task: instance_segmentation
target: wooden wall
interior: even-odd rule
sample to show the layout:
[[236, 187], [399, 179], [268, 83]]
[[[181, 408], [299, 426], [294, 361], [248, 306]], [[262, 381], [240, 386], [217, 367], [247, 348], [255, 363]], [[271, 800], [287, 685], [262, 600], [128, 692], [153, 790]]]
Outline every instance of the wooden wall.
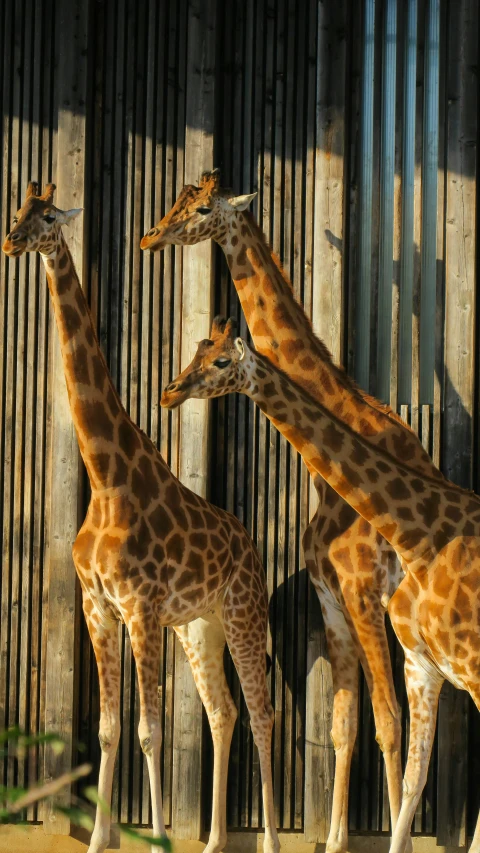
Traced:
[[[275, 707], [274, 776], [278, 826], [304, 832], [306, 840], [324, 840], [328, 828], [334, 758], [329, 736], [332, 690], [320, 612], [305, 572], [300, 536], [314, 510], [314, 496], [300, 460], [243, 396], [212, 403], [192, 401], [173, 416], [157, 408], [161, 388], [187, 362], [215, 312], [237, 315], [241, 335], [247, 332], [222, 253], [208, 244], [148, 257], [139, 251], [140, 236], [170, 207], [184, 182], [196, 182], [203, 170], [217, 164], [236, 193], [259, 190], [253, 209], [323, 340], [361, 384], [400, 410], [450, 477], [466, 486], [477, 486], [476, 281], [475, 277], [478, 10], [476, 0], [327, 0], [138, 1], [6, 0], [0, 13], [1, 75], [4, 109], [0, 171], [1, 225], [4, 234], [30, 177], [57, 181], [59, 205], [84, 207], [83, 221], [68, 235], [98, 326], [99, 336], [115, 382], [132, 417], [147, 431], [184, 482], [237, 514], [256, 539], [264, 562], [270, 593], [271, 692]], [[35, 755], [26, 769], [6, 760], [2, 779], [19, 783], [61, 770], [80, 740], [98, 767], [98, 684], [68, 549], [89, 496], [73, 438], [42, 267], [34, 257], [14, 261], [0, 258], [0, 506], [3, 533], [0, 612], [0, 728], [18, 722], [26, 729], [57, 728], [70, 743], [65, 756]], [[166, 821], [178, 836], [196, 837], [209, 821], [211, 746], [184, 654], [166, 630], [159, 678], [164, 737], [162, 762]], [[414, 830], [450, 844], [463, 844], [478, 805], [478, 748], [480, 727], [471, 702], [447, 688], [441, 698], [438, 742]], [[114, 814], [121, 822], [150, 823], [146, 766], [137, 739], [138, 697], [128, 636], [122, 635], [122, 736], [114, 790]], [[350, 829], [372, 834], [389, 831], [386, 787], [368, 693], [362, 684], [359, 733], [352, 769]], [[230, 661], [225, 662], [240, 715], [233, 739], [227, 817], [231, 828], [261, 827], [259, 767], [246, 712]], [[29, 811], [28, 820], [43, 819], [47, 832], [67, 833], [68, 822], [48, 809]], [[392, 637], [394, 668], [408, 734], [400, 652]]]

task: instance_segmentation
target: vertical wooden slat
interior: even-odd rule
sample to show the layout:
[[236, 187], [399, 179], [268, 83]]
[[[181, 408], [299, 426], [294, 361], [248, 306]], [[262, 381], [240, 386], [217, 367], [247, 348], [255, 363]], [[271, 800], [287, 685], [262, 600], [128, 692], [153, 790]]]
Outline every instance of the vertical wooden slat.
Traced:
[[441, 425], [443, 413], [444, 361], [445, 288], [445, 257], [446, 245], [445, 210], [448, 148], [446, 119], [447, 103], [447, 86], [448, 70], [447, 66], [448, 44], [447, 22], [448, 18], [448, 4], [441, 4], [440, 34], [439, 121], [438, 156], [437, 209], [436, 281], [435, 344], [435, 368], [433, 386], [433, 406], [431, 406], [432, 425], [431, 432], [431, 453], [434, 464], [441, 467]]
[[355, 377], [360, 386], [368, 390], [369, 384], [370, 361], [371, 298], [372, 253], [373, 171], [374, 167], [373, 158], [374, 143], [373, 136], [374, 100], [375, 23], [375, 0], [365, 0], [363, 8], [362, 55], [361, 140], [360, 147], [359, 201], [361, 213], [359, 225], [358, 284], [355, 307], [356, 318], [355, 357]]
[[[285, 730], [284, 725], [285, 708], [283, 674], [285, 637], [284, 610], [285, 591], [284, 582], [284, 560], [285, 538], [284, 522], [285, 476], [279, 477], [279, 470], [285, 470], [285, 443], [276, 430], [269, 428], [269, 464], [266, 497], [268, 509], [266, 564], [272, 568], [274, 623], [276, 653], [274, 659], [274, 689], [273, 693], [275, 716], [273, 735], [273, 774], [276, 804], [276, 820], [280, 826], [284, 819]], [[273, 110], [272, 137], [271, 218], [272, 247], [283, 260], [284, 256], [284, 242], [282, 230], [285, 192], [285, 163], [283, 157], [285, 141], [288, 131], [284, 120], [286, 84], [285, 73], [285, 55], [287, 38], [285, 16], [285, 0], [279, 0], [276, 6], [273, 24], [274, 29], [273, 46], [273, 68], [274, 81], [272, 94]]]
[[[446, 476], [465, 487], [472, 485], [474, 381], [476, 198], [476, 156], [475, 141], [477, 137], [477, 81], [474, 69], [478, 47], [478, 4], [472, 0], [463, 0], [455, 5], [450, 4], [447, 28], [448, 82], [447, 131], [445, 216], [446, 220], [445, 279], [445, 374], [443, 463]], [[437, 837], [440, 844], [462, 845], [466, 844], [466, 812], [468, 728], [467, 697], [449, 685], [440, 696], [439, 735], [440, 740]]]
[[[74, 718], [74, 686], [73, 669], [76, 617], [75, 610], [75, 588], [76, 578], [71, 555], [71, 548], [78, 529], [81, 500], [79, 489], [79, 451], [68, 403], [58, 339], [56, 335], [53, 347], [53, 390], [52, 445], [55, 449], [51, 491], [51, 515], [47, 561], [49, 582], [45, 726], [47, 731], [59, 733], [66, 742], [65, 752], [57, 756], [50, 747], [45, 750], [45, 778], [51, 778], [71, 767]], [[59, 78], [58, 144], [56, 177], [58, 184], [57, 204], [62, 208], [83, 207], [85, 174], [85, 106], [87, 98], [87, 73], [86, 56], [88, 25], [88, 6], [77, 0], [75, 4], [60, 2], [57, 11], [60, 37], [58, 50], [59, 62], [57, 73]], [[82, 274], [84, 220], [80, 215], [69, 230], [68, 241], [77, 270]], [[46, 834], [69, 834], [69, 819], [50, 808], [45, 811], [44, 827]], [[69, 803], [69, 790], [60, 793], [58, 800], [62, 803]], [[72, 63], [72, 49], [75, 59]]]
[[[316, 99], [315, 184], [313, 191], [313, 259], [312, 282], [312, 322], [315, 330], [330, 349], [336, 362], [341, 361], [343, 350], [343, 325], [344, 302], [343, 275], [344, 247], [344, 163], [347, 47], [346, 36], [348, 4], [341, 2], [332, 5], [318, 5], [316, 57], [317, 66]], [[311, 622], [320, 615], [316, 602], [310, 601], [308, 613], [307, 681], [306, 685], [305, 810], [304, 824], [306, 840], [325, 842], [327, 837], [333, 785], [334, 756], [330, 736], [333, 691], [330, 667], [319, 625]], [[314, 509], [318, 501], [312, 484], [310, 488], [311, 504]], [[309, 598], [316, 595], [310, 588]]]
[[[44, 399], [44, 408], [43, 435], [45, 454], [41, 461], [43, 482], [45, 515], [39, 520], [38, 543], [38, 552], [41, 557], [41, 585], [40, 589], [41, 607], [41, 660], [39, 718], [39, 729], [44, 732], [46, 725], [46, 656], [48, 629], [48, 602], [49, 590], [47, 564], [48, 553], [47, 544], [51, 513], [51, 487], [52, 479], [50, 475], [53, 457], [51, 435], [53, 395], [53, 386], [51, 366], [54, 326], [53, 313], [50, 309], [50, 300], [48, 289], [45, 285], [40, 291], [42, 295], [41, 302], [44, 321], [42, 328], [44, 332], [44, 372], [41, 392]], [[57, 52], [57, 29], [53, 12], [53, 0], [47, 0], [46, 15], [51, 22], [46, 34], [45, 27], [41, 31], [44, 36], [45, 54], [45, 78], [42, 101], [43, 114], [42, 119], [42, 160], [38, 177], [42, 177], [44, 182], [52, 177], [58, 147], [57, 142], [57, 126], [54, 118], [58, 111], [58, 95], [53, 83]], [[43, 263], [38, 259], [36, 276], [37, 286], [44, 281]], [[45, 749], [41, 748], [39, 752], [39, 773], [43, 775]], [[38, 819], [44, 820], [45, 808], [44, 804], [38, 804]]]
[[[188, 0], [188, 42], [186, 92], [185, 183], [198, 183], [202, 171], [213, 168], [214, 82], [215, 60], [215, 3], [211, 0], [203, 4], [199, 0]], [[173, 787], [175, 791], [172, 819], [174, 836], [180, 838], [199, 838], [202, 828], [201, 807], [202, 717], [201, 705], [184, 652], [177, 642], [175, 685], [173, 764]], [[183, 269], [181, 355], [182, 364], [188, 364], [196, 349], [196, 342], [209, 336], [213, 293], [212, 244], [208, 241], [193, 248], [184, 250]], [[208, 447], [208, 403], [194, 400], [180, 410], [179, 474], [181, 481], [198, 494], [206, 495], [208, 471], [207, 459]]]
[[380, 228], [378, 301], [377, 340], [377, 371], [376, 394], [378, 398], [386, 402], [390, 401], [392, 325], [392, 300], [394, 215], [395, 130], [397, 42], [397, 0], [386, 0], [384, 9], [383, 34], [381, 114], [380, 167]]
[[438, 159], [439, 72], [440, 30], [440, 0], [429, 0], [425, 28], [425, 72], [423, 146], [422, 167], [422, 227], [421, 272], [420, 327], [420, 404], [433, 404], [433, 394], [435, 359], [435, 339], [432, 331], [435, 327], [436, 285], [436, 216]]
[[414, 232], [415, 152], [415, 114], [417, 39], [417, 0], [408, 0], [405, 16], [404, 67], [403, 111], [402, 122], [402, 212], [401, 235], [401, 259], [399, 281], [400, 293], [398, 347], [398, 403], [404, 404], [411, 399], [412, 379], [412, 321], [413, 299], [414, 261], [415, 255]]

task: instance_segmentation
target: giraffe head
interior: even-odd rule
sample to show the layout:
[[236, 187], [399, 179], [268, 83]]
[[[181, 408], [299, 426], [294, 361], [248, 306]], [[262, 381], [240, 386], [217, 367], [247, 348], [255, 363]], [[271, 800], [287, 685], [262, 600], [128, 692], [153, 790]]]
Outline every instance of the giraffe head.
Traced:
[[247, 209], [256, 193], [238, 196], [234, 196], [227, 190], [219, 186], [219, 169], [203, 174], [199, 186], [188, 185], [184, 187], [171, 210], [141, 240], [141, 249], [159, 250], [170, 244], [181, 245], [193, 244], [212, 238], [218, 240], [227, 229], [230, 218], [235, 218], [239, 212]]
[[43, 195], [38, 195], [38, 185], [34, 182], [29, 182], [25, 200], [23, 205], [14, 217], [11, 230], [7, 235], [2, 248], [4, 253], [11, 257], [17, 258], [26, 251], [39, 251], [44, 255], [49, 255], [54, 252], [59, 242], [62, 225], [67, 224], [80, 213], [82, 209], [74, 209], [63, 211], [55, 207], [53, 203], [55, 184], [47, 184]]
[[246, 343], [240, 337], [234, 337], [234, 320], [216, 317], [213, 322], [210, 339], [205, 339], [198, 344], [197, 352], [189, 366], [173, 381], [165, 388], [160, 402], [163, 408], [174, 409], [190, 397], [197, 398], [208, 398], [221, 396], [245, 389], [248, 385], [250, 373], [249, 368], [253, 362], [253, 357]]

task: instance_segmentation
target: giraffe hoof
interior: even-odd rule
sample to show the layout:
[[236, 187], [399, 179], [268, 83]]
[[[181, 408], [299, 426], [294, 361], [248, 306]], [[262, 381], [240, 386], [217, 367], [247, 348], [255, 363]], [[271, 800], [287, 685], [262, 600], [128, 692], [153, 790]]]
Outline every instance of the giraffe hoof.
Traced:
[[202, 853], [222, 853], [226, 845], [227, 841], [226, 835], [224, 838], [210, 838], [207, 845]]
[[325, 853], [347, 853], [348, 847], [348, 840], [343, 844], [339, 841], [335, 840], [337, 841], [327, 842], [325, 850]]

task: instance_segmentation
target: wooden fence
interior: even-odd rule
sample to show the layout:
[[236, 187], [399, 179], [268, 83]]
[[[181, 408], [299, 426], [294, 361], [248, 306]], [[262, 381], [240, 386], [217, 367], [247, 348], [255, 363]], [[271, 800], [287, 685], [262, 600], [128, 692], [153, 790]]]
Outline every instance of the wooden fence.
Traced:
[[[237, 514], [256, 538], [265, 566], [270, 594], [271, 693], [275, 709], [274, 772], [277, 824], [312, 841], [326, 840], [334, 762], [330, 737], [332, 687], [320, 612], [303, 567], [301, 536], [316, 502], [299, 458], [243, 396], [212, 403], [192, 401], [174, 416], [157, 408], [161, 389], [189, 359], [216, 312], [238, 316], [241, 334], [247, 333], [223, 256], [209, 244], [145, 257], [139, 250], [140, 237], [170, 206], [184, 183], [197, 181], [203, 169], [220, 165], [224, 182], [238, 192], [259, 191], [254, 210], [322, 339], [362, 384], [404, 414], [448, 476], [465, 486], [478, 486], [478, 389], [476, 381], [476, 226], [478, 1], [472, 0], [170, 0], [154, 3], [143, 0], [5, 0], [0, 12], [0, 81], [4, 106], [0, 173], [1, 225], [4, 234], [31, 178], [58, 183], [58, 205], [84, 208], [83, 220], [67, 235], [93, 311], [112, 376], [132, 417], [148, 432], [181, 480]], [[98, 684], [89, 640], [83, 621], [70, 548], [89, 497], [69, 414], [43, 269], [34, 256], [11, 261], [0, 259], [0, 509], [2, 524], [0, 624], [0, 728], [17, 723], [27, 730], [56, 730], [68, 741], [65, 755], [33, 754], [26, 767], [6, 759], [0, 781], [19, 784], [58, 772], [76, 756], [78, 740], [98, 767]], [[197, 837], [209, 821], [211, 746], [184, 653], [166, 630], [159, 679], [164, 738], [162, 765], [166, 820], [178, 837]], [[479, 807], [480, 724], [468, 697], [447, 687], [441, 696], [437, 745], [413, 830], [462, 847]], [[139, 707], [130, 643], [122, 632], [122, 735], [114, 789], [114, 813], [121, 822], [150, 824], [147, 768], [136, 737]], [[353, 761], [350, 806], [351, 830], [371, 834], [389, 831], [388, 805], [382, 759], [375, 741], [371, 704], [362, 682], [359, 733]], [[261, 827], [259, 766], [236, 676], [227, 660], [232, 690], [240, 712], [233, 740], [228, 793], [228, 818], [231, 829]], [[29, 809], [29, 821], [43, 820], [46, 833], [68, 833], [69, 822], [47, 809]], [[408, 734], [400, 652], [392, 636], [391, 645], [398, 695], [404, 710], [404, 742]]]

